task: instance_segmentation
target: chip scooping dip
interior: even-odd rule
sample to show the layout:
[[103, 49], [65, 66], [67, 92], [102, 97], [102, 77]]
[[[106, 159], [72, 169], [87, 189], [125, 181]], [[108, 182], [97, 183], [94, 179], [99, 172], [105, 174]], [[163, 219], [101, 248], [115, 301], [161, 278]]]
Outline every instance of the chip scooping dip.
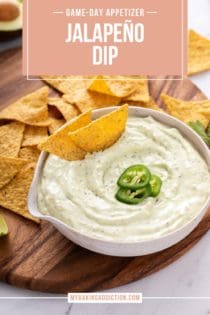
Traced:
[[177, 99], [176, 99], [165, 94], [162, 94], [161, 97], [166, 107], [168, 113], [173, 116], [187, 123], [191, 121], [199, 121], [206, 127], [208, 126], [209, 120], [201, 111], [210, 107], [210, 102], [209, 100], [197, 101], [185, 101]]
[[14, 120], [19, 121], [26, 124], [36, 126], [49, 126], [47, 101], [48, 101], [48, 87], [44, 87], [36, 91], [23, 97], [14, 103], [3, 109], [0, 113], [0, 120]]
[[103, 150], [109, 147], [117, 141], [120, 137], [125, 129], [128, 113], [128, 106], [129, 105], [125, 104], [118, 109], [104, 116], [77, 130], [69, 133], [71, 140], [79, 147], [87, 152], [93, 152]]
[[204, 37], [192, 30], [190, 30], [189, 35], [189, 42], [188, 63], [188, 74], [191, 75], [210, 69], [210, 40]]
[[84, 158], [87, 152], [83, 150], [79, 147], [75, 145], [75, 144], [71, 139], [69, 135], [69, 131], [70, 132], [77, 130], [77, 129], [89, 124], [91, 121], [91, 112], [89, 111], [84, 113], [77, 117], [72, 120], [68, 125], [64, 126], [52, 135], [38, 146], [39, 149], [58, 156], [61, 158], [68, 160], [79, 160]]

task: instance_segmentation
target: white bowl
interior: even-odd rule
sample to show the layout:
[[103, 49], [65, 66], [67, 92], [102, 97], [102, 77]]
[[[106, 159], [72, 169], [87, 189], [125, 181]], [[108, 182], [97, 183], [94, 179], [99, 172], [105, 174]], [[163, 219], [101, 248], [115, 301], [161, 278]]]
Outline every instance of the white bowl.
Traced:
[[[210, 195], [206, 201], [206, 202], [193, 219], [180, 228], [171, 233], [161, 237], [154, 239], [143, 241], [128, 242], [110, 241], [94, 238], [83, 234], [67, 225], [61, 221], [51, 216], [45, 215], [40, 212], [38, 208], [37, 196], [38, 192], [38, 186], [44, 164], [48, 154], [44, 152], [42, 152], [39, 159], [31, 186], [28, 199], [28, 207], [31, 214], [36, 217], [51, 223], [67, 238], [77, 244], [83, 247], [98, 253], [116, 256], [136, 256], [154, 253], [165, 249], [179, 242], [192, 232], [202, 219], [210, 206]], [[148, 109], [129, 106], [129, 116], [144, 117], [151, 116], [158, 121], [166, 125], [177, 128], [190, 143], [194, 146], [204, 159], [210, 170], [210, 153], [208, 147], [198, 135], [189, 127], [180, 121], [164, 113]], [[115, 107], [111, 107], [93, 111], [93, 120], [117, 108]]]

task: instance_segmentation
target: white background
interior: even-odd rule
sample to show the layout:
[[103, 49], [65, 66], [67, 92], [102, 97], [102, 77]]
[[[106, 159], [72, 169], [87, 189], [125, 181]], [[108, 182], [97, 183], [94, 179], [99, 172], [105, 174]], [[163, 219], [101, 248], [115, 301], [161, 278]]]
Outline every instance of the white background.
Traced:
[[[49, 295], [18, 289], [2, 283], [0, 283], [0, 297], [13, 296], [17, 296], [28, 297], [32, 296], [37, 297], [51, 297], [56, 298], [51, 300], [21, 300], [17, 299], [11, 300], [0, 299], [0, 314], [10, 315], [14, 314], [17, 315], [69, 315], [98, 314], [102, 315], [129, 314], [160, 315], [210, 315], [210, 231], [193, 249], [177, 261], [168, 267], [144, 279], [128, 285], [111, 290], [115, 292], [142, 292], [144, 296], [150, 297], [161, 296], [182, 297], [186, 296], [191, 297], [195, 296], [200, 297], [209, 297], [209, 299], [184, 300], [184, 299], [159, 300], [155, 299], [144, 300], [142, 305], [130, 305], [126, 304], [118, 305], [111, 304], [97, 305], [68, 305], [66, 299], [60, 299], [62, 296], [54, 295]], [[204, 35], [210, 38], [210, 0], [189, 0], [189, 26]], [[193, 82], [197, 84], [210, 99], [210, 71], [191, 78]], [[0, 50], [7, 48], [1, 45]], [[175, 0], [165, 0], [169, 2]]]

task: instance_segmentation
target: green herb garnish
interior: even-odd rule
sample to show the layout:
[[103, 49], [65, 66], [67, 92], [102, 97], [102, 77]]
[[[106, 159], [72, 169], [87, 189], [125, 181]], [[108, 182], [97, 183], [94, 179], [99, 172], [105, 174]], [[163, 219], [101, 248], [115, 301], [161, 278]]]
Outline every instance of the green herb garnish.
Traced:
[[207, 129], [208, 130], [206, 130], [204, 125], [199, 121], [198, 120], [194, 122], [192, 121], [191, 120], [188, 124], [199, 136], [200, 134], [200, 136], [207, 145], [210, 145], [210, 124]]

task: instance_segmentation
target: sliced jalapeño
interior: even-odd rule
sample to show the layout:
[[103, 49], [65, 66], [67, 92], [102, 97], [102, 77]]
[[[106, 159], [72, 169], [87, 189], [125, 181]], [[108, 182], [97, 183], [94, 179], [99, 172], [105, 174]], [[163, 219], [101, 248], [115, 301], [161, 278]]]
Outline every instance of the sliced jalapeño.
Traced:
[[151, 178], [149, 183], [151, 187], [151, 196], [153, 197], [157, 197], [159, 194], [161, 189], [162, 183], [162, 181], [159, 176], [155, 175], [154, 176], [152, 173]]
[[138, 164], [140, 165], [135, 165], [130, 167], [125, 170], [118, 180], [117, 184], [122, 188], [128, 188], [126, 189], [136, 190], [143, 187], [147, 186], [151, 178], [151, 175], [149, 170], [146, 166], [142, 165]]
[[151, 192], [151, 188], [150, 185], [145, 186], [147, 187], [143, 187], [133, 191], [131, 189], [125, 188], [119, 188], [119, 189], [115, 196], [117, 200], [123, 203], [130, 204], [134, 205], [139, 203], [146, 199], [146, 198], [150, 196]]

